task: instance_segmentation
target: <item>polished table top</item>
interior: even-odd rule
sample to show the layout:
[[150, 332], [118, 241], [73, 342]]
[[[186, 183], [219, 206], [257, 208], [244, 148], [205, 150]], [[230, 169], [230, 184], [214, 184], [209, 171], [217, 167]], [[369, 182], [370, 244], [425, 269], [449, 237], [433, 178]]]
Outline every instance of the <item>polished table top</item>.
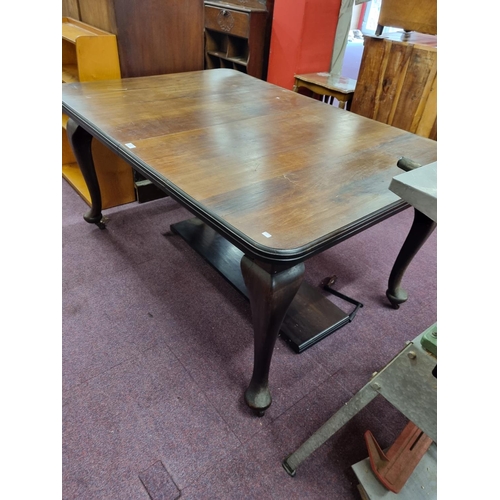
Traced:
[[247, 254], [265, 262], [300, 262], [391, 214], [401, 210], [406, 204], [388, 189], [391, 179], [401, 171], [395, 165], [402, 155], [422, 165], [436, 161], [436, 142], [319, 102], [230, 69], [215, 70], [63, 85], [63, 110], [82, 127], [129, 161], [135, 168], [157, 184]]

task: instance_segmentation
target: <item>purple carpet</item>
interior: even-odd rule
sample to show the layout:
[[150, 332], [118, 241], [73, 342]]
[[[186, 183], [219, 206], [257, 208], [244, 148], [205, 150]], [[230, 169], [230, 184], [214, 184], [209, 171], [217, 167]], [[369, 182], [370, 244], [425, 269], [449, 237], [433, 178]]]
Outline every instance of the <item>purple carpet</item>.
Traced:
[[363, 434], [369, 428], [384, 449], [391, 444], [406, 424], [406, 418], [379, 396], [300, 466], [294, 479], [287, 475], [280, 463], [327, 420], [340, 407], [411, 340], [436, 321], [436, 232], [429, 238], [408, 269], [403, 284], [410, 298], [398, 311], [389, 307], [385, 294], [389, 272], [412, 222], [412, 209], [406, 210], [306, 262], [306, 280], [317, 286], [325, 276], [338, 275], [337, 290], [364, 303], [352, 322], [301, 354], [295, 354], [281, 337], [277, 342], [270, 375], [273, 404], [262, 419], [254, 416], [242, 400], [252, 370], [253, 348], [249, 302], [169, 228], [171, 224], [192, 216], [169, 197], [143, 204], [134, 203], [106, 211], [109, 220], [106, 231], [86, 223], [81, 216], [89, 208], [63, 180], [63, 240], [63, 499], [147, 500], [200, 499], [360, 499], [351, 465], [367, 457]]

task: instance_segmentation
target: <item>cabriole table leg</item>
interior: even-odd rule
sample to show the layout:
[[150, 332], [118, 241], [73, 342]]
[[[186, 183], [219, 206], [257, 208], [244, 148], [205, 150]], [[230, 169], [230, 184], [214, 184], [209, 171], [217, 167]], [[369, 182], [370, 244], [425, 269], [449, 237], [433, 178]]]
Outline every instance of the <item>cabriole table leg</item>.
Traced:
[[405, 272], [414, 257], [432, 233], [438, 224], [418, 210], [414, 208], [414, 218], [413, 223], [406, 239], [397, 257], [390, 275], [386, 295], [394, 308], [398, 309], [400, 304], [407, 300], [407, 293], [400, 285]]
[[101, 229], [105, 228], [102, 215], [102, 205], [101, 194], [97, 176], [92, 155], [92, 135], [76, 123], [73, 119], [69, 118], [67, 124], [67, 136], [78, 164], [90, 193], [91, 203], [91, 208], [84, 216], [84, 220], [90, 223], [95, 224]]
[[303, 263], [298, 264], [293, 267], [279, 270], [272, 266], [256, 262], [243, 255], [241, 262], [241, 270], [249, 295], [254, 331], [254, 366], [251, 381], [245, 393], [245, 400], [248, 406], [259, 416], [263, 416], [266, 410], [270, 405], [272, 400], [268, 385], [269, 371], [274, 347], [282, 322], [287, 310], [298, 290], [302, 281], [305, 268]]

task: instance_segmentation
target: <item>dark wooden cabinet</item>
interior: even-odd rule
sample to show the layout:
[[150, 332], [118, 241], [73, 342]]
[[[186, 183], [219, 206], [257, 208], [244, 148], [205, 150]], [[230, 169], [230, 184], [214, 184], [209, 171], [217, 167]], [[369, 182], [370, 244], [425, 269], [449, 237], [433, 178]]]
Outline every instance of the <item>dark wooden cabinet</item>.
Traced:
[[203, 38], [204, 22], [204, 9], [203, 0], [120, 0], [63, 0], [63, 10], [79, 11], [79, 20], [90, 25], [115, 34], [117, 38], [122, 78], [200, 70], [204, 68], [204, 42]]
[[269, 53], [269, 47], [274, 1], [258, 0], [205, 0], [205, 68], [210, 69], [223, 67], [235, 69], [264, 80], [266, 79]]

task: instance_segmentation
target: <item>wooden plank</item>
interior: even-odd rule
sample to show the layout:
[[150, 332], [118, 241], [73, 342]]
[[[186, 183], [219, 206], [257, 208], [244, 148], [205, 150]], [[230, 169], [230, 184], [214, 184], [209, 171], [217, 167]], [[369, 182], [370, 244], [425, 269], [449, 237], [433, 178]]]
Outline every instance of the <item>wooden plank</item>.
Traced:
[[67, 137], [66, 131], [64, 126], [63, 125], [62, 132], [62, 161], [63, 165], [74, 163], [76, 164], [76, 160], [73, 153]]
[[80, 19], [79, 7], [78, 0], [62, 0], [62, 15], [66, 17], [70, 17], [76, 19]]
[[74, 19], [66, 17], [62, 17], [62, 37], [70, 42], [75, 43], [77, 38], [81, 36], [112, 36], [109, 32], [104, 31], [95, 27]]
[[120, 59], [121, 77], [128, 77], [182, 72], [204, 69], [204, 47], [203, 24], [204, 8], [202, 0], [164, 0], [160, 2], [156, 0], [79, 0], [82, 21], [117, 35], [118, 48]]
[[74, 65], [64, 65], [62, 68], [62, 83], [74, 83], [79, 81], [78, 74], [78, 68], [76, 64], [72, 64]]
[[78, 76], [80, 81], [110, 80], [119, 79], [121, 76], [116, 37], [112, 35], [101, 37], [83, 37], [77, 40], [78, 62]]
[[160, 2], [156, 0], [115, 0], [114, 12], [118, 33], [119, 53], [127, 56], [121, 59], [122, 76], [126, 77], [183, 72], [203, 69], [204, 63], [204, 5], [200, 0], [164, 0]]
[[133, 172], [129, 164], [127, 163], [99, 141], [94, 139], [92, 145], [92, 149], [96, 171], [100, 183], [103, 208], [117, 206], [135, 201], [135, 191], [133, 177]]
[[411, 56], [412, 46], [399, 44], [393, 44], [384, 40], [386, 47], [386, 61], [384, 65], [384, 72], [379, 82], [379, 91], [377, 97], [373, 118], [383, 123], [391, 124], [395, 113], [401, 91], [402, 85], [408, 66], [408, 62]]
[[403, 68], [400, 74], [396, 83], [396, 90], [394, 98], [394, 102], [392, 104], [390, 113], [388, 117], [388, 124], [393, 125], [394, 117], [398, 108], [399, 102], [405, 79], [408, 69], [409, 62], [411, 57], [412, 49], [411, 47], [407, 47], [407, 57]]
[[73, 188], [82, 198], [90, 207], [90, 195], [87, 187], [78, 165], [75, 161], [75, 163], [62, 164], [62, 173], [63, 177]]
[[75, 44], [78, 37], [85, 36], [98, 36], [89, 30], [80, 27], [75, 24], [68, 22], [64, 22], [62, 25], [62, 38]]
[[395, 40], [389, 37], [366, 37], [359, 75], [351, 106], [353, 112], [425, 137], [437, 137], [436, 125], [437, 109], [437, 48], [430, 43], [426, 45]]
[[436, 118], [429, 134], [429, 138], [437, 141], [437, 118]]
[[377, 91], [379, 83], [382, 79], [383, 74], [385, 70], [383, 61], [387, 58], [387, 45], [381, 40], [370, 38], [366, 38], [361, 64], [356, 87], [351, 105], [351, 111], [362, 116], [373, 118], [375, 113], [374, 104], [376, 100]]
[[76, 48], [75, 44], [63, 38], [62, 41], [62, 66], [69, 65], [76, 65], [77, 63]]
[[435, 60], [435, 53], [428, 50], [420, 50], [414, 47], [408, 66], [398, 103], [396, 112], [392, 121], [392, 125], [412, 132], [416, 132], [416, 127], [412, 128], [413, 122], [418, 110], [421, 100], [425, 100], [426, 96], [425, 92], [427, 80], [433, 76], [432, 71]]
[[423, 107], [420, 119], [415, 128], [415, 133], [419, 135], [431, 137], [437, 120], [437, 57], [432, 73], [434, 74], [433, 79], [429, 78], [427, 84], [428, 82], [429, 89], [426, 100], [422, 101]]
[[239, 9], [243, 11], [267, 11], [268, 7], [265, 2], [263, 3], [258, 0], [209, 0], [205, 1], [205, 5], [212, 5], [219, 8], [226, 8]]
[[84, 22], [90, 25], [97, 27], [110, 33], [116, 34], [118, 33], [114, 13], [114, 0], [79, 0], [79, 4], [81, 19]]

